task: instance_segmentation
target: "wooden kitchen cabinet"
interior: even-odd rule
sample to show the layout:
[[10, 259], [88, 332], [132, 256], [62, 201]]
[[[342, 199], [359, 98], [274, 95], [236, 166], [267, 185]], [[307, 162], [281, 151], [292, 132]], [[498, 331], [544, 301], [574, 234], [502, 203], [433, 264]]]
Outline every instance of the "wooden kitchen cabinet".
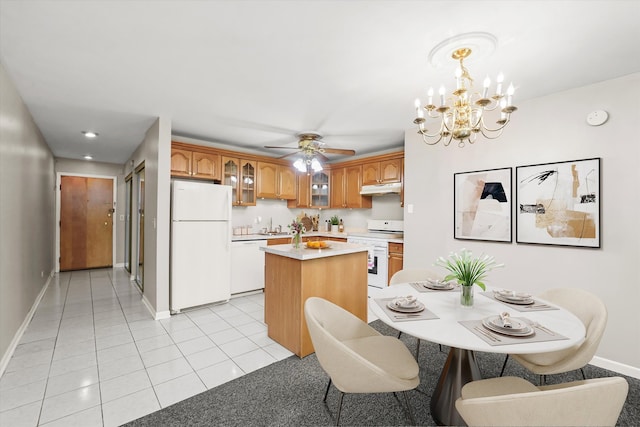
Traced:
[[219, 155], [212, 153], [208, 153], [177, 148], [172, 148], [171, 153], [171, 176], [176, 177], [187, 177], [221, 181], [221, 161]]
[[258, 161], [257, 164], [257, 184], [256, 182], [257, 197], [263, 198], [292, 200], [296, 200], [296, 176], [293, 170], [286, 166], [273, 163]]
[[290, 244], [291, 242], [291, 237], [284, 237], [282, 238], [272, 238], [267, 240], [267, 244], [268, 246], [286, 244]]
[[240, 206], [256, 206], [256, 192], [255, 188], [256, 176], [256, 161], [236, 158], [222, 156], [223, 177], [222, 184], [232, 186], [232, 197], [233, 205]]
[[362, 184], [362, 165], [355, 165], [342, 168], [332, 169], [331, 174], [330, 197], [330, 203], [332, 208], [371, 208], [372, 201], [370, 196], [361, 196], [360, 191]]
[[398, 271], [403, 269], [403, 243], [391, 243], [390, 241], [388, 251], [388, 276], [387, 283], [389, 283], [392, 276]]
[[330, 182], [330, 178], [328, 172], [317, 172], [312, 175], [302, 174], [297, 176], [297, 196], [295, 200], [289, 201], [287, 206], [290, 208], [329, 208]]
[[192, 159], [192, 151], [172, 148], [171, 153], [171, 176], [182, 177], [191, 177]]
[[391, 159], [366, 163], [363, 164], [363, 177], [362, 184], [365, 185], [379, 184], [401, 182], [402, 176], [402, 158]]

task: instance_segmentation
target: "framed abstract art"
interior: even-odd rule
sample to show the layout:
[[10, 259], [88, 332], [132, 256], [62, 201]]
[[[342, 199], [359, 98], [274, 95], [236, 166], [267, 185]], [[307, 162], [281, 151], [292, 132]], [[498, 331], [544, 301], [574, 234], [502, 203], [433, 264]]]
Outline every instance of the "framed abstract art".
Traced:
[[576, 160], [516, 167], [517, 208], [516, 213], [516, 243], [524, 243], [596, 248], [600, 248], [600, 213], [601, 209], [600, 158]]
[[454, 173], [454, 239], [460, 239], [505, 242], [512, 242], [512, 168], [503, 168], [468, 172]]

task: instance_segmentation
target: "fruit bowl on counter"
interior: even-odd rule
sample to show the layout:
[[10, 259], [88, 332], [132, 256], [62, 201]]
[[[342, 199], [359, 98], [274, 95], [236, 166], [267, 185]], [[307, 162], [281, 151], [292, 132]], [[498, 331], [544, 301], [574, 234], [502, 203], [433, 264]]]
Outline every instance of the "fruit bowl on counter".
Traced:
[[330, 247], [330, 245], [325, 241], [317, 240], [315, 241], [309, 241], [305, 243], [306, 248], [311, 249], [326, 249]]

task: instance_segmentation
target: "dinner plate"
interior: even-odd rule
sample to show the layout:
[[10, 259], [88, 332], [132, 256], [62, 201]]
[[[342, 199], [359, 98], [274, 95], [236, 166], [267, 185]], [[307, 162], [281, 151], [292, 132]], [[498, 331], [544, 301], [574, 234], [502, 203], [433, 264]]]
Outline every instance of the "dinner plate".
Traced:
[[483, 320], [489, 323], [493, 326], [500, 329], [504, 329], [510, 331], [519, 331], [521, 332], [530, 329], [529, 325], [523, 321], [517, 318], [508, 317], [508, 318], [512, 326], [510, 328], [503, 326], [503, 322], [500, 316], [491, 316]]
[[433, 290], [450, 290], [454, 288], [454, 285], [451, 283], [444, 283], [436, 285], [436, 284], [429, 282], [421, 283], [423, 287]]
[[[536, 334], [533, 328], [526, 324], [513, 318], [510, 320], [515, 324], [516, 320], [520, 324], [524, 325], [524, 329], [505, 328], [492, 323], [496, 320], [493, 317], [482, 319], [483, 326], [492, 331], [498, 333], [505, 335], [519, 337], [525, 337], [530, 336]], [[498, 320], [501, 323], [499, 316], [495, 316]]]
[[425, 308], [424, 304], [418, 301], [416, 301], [415, 305], [410, 307], [405, 307], [397, 305], [393, 300], [388, 302], [387, 307], [392, 310], [395, 311], [405, 313], [415, 313], [423, 311]]
[[498, 291], [494, 291], [496, 295], [500, 295], [502, 297], [506, 299], [513, 300], [524, 300], [531, 299], [532, 296], [530, 294], [521, 292], [516, 292], [508, 290], [496, 290]]
[[501, 294], [497, 293], [494, 295], [497, 300], [511, 304], [520, 305], [530, 305], [534, 303], [534, 299], [530, 297], [526, 299], [516, 299], [503, 296]]

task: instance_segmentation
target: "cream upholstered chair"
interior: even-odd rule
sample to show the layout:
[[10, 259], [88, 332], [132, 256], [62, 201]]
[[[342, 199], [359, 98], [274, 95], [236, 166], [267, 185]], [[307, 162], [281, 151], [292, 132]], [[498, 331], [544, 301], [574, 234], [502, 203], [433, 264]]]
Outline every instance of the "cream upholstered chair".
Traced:
[[[442, 280], [443, 276], [427, 269], [403, 269], [398, 271], [390, 278], [389, 283], [390, 286], [395, 284], [402, 283], [421, 281], [428, 279], [433, 279]], [[419, 357], [420, 343], [420, 339], [417, 338], [416, 353], [416, 361]], [[399, 339], [402, 333], [402, 332], [397, 333]], [[438, 347], [442, 352], [442, 344]]]
[[416, 388], [419, 384], [419, 368], [406, 346], [396, 338], [382, 335], [351, 313], [327, 300], [317, 297], [310, 297], [305, 301], [304, 308], [305, 317], [317, 358], [322, 368], [330, 377], [324, 396], [325, 403], [331, 383], [340, 391], [339, 403], [336, 418], [336, 426], [339, 423], [344, 393], [370, 393], [402, 391], [411, 422], [415, 423], [405, 391]]
[[540, 293], [539, 297], [568, 310], [578, 317], [584, 324], [586, 331], [585, 339], [582, 344], [563, 350], [549, 353], [508, 355], [502, 367], [501, 376], [504, 372], [509, 357], [514, 359], [528, 370], [540, 376], [540, 384], [544, 384], [547, 375], [579, 370], [581, 371], [583, 379], [587, 379], [582, 368], [589, 363], [597, 350], [605, 329], [607, 321], [607, 309], [601, 300], [593, 294], [582, 289], [566, 288], [557, 288]]
[[467, 383], [461, 390], [462, 396], [455, 401], [456, 408], [468, 426], [615, 426], [624, 404], [628, 391], [628, 382], [622, 377], [599, 378], [554, 385], [537, 387], [524, 379], [513, 377], [499, 377]]

